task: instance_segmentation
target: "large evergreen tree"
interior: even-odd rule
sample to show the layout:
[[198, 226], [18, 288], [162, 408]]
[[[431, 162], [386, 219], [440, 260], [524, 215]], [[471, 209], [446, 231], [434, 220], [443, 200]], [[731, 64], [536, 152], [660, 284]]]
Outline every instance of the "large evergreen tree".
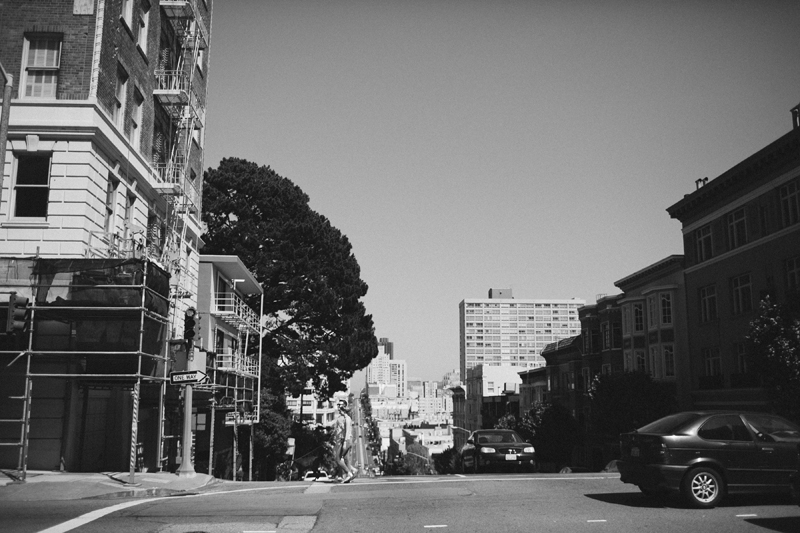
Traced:
[[309, 381], [323, 396], [344, 389], [343, 382], [357, 370], [364, 368], [378, 353], [372, 318], [367, 314], [361, 299], [367, 292], [367, 285], [360, 277], [360, 269], [347, 238], [323, 216], [310, 208], [308, 196], [296, 185], [267, 167], [240, 159], [228, 158], [222, 160], [218, 168], [209, 170], [205, 175], [202, 218], [206, 226], [204, 253], [237, 255], [264, 287], [264, 313], [267, 317], [266, 335], [263, 339], [263, 382], [275, 393], [286, 391], [299, 395]]

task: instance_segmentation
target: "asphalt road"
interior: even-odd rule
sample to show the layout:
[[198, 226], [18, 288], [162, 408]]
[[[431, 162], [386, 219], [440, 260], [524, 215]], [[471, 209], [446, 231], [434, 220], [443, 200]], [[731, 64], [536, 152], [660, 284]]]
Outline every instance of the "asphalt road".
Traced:
[[[662, 533], [682, 531], [792, 533], [800, 532], [800, 508], [783, 496], [733, 496], [722, 506], [711, 510], [687, 509], [679, 498], [651, 501], [613, 474], [517, 475], [486, 474], [463, 477], [456, 476], [359, 479], [348, 485], [320, 483], [225, 483], [196, 496], [125, 501], [84, 500], [53, 502], [18, 502], [0, 507], [0, 529], [5, 533], [35, 533], [53, 525], [49, 533], [80, 532], [157, 533], [222, 532], [228, 533], [281, 531], [325, 533], [362, 532], [558, 532], [623, 533], [644, 531]], [[66, 529], [59, 524], [96, 508], [98, 516], [74, 529]], [[115, 511], [114, 505], [131, 505]]]

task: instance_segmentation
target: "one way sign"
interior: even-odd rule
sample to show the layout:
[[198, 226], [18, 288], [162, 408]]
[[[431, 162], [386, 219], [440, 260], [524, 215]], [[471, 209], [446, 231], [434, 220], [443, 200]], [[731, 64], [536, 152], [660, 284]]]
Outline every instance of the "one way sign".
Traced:
[[170, 383], [173, 385], [181, 385], [188, 384], [203, 383], [207, 381], [208, 377], [204, 372], [197, 370], [189, 371], [170, 372]]

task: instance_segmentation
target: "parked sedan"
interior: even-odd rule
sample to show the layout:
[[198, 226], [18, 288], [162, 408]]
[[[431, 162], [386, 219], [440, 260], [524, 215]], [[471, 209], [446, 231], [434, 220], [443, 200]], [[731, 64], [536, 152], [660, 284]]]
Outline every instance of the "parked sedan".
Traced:
[[620, 437], [621, 459], [618, 465], [622, 482], [636, 484], [645, 495], [657, 495], [672, 491], [681, 492], [691, 506], [708, 508], [718, 505], [727, 493], [742, 492], [788, 492], [791, 488], [790, 477], [797, 467], [800, 427], [780, 417], [771, 414], [727, 411], [693, 411], [670, 415]]
[[501, 430], [480, 430], [473, 432], [461, 450], [462, 464], [464, 472], [476, 473], [487, 470], [489, 467], [522, 468], [533, 470], [535, 465], [535, 451], [533, 445], [526, 442], [515, 432], [511, 430]]

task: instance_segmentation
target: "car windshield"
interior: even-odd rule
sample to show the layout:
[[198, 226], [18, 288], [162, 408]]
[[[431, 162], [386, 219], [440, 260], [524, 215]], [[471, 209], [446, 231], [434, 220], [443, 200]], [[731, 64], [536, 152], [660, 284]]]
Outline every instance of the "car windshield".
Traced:
[[639, 428], [636, 432], [643, 433], [668, 434], [679, 433], [681, 429], [690, 423], [696, 420], [701, 416], [697, 413], [689, 412], [684, 412], [667, 416]]
[[476, 436], [476, 440], [478, 444], [493, 443], [512, 443], [523, 442], [516, 433], [510, 432], [498, 432], [496, 433], [481, 433]]

